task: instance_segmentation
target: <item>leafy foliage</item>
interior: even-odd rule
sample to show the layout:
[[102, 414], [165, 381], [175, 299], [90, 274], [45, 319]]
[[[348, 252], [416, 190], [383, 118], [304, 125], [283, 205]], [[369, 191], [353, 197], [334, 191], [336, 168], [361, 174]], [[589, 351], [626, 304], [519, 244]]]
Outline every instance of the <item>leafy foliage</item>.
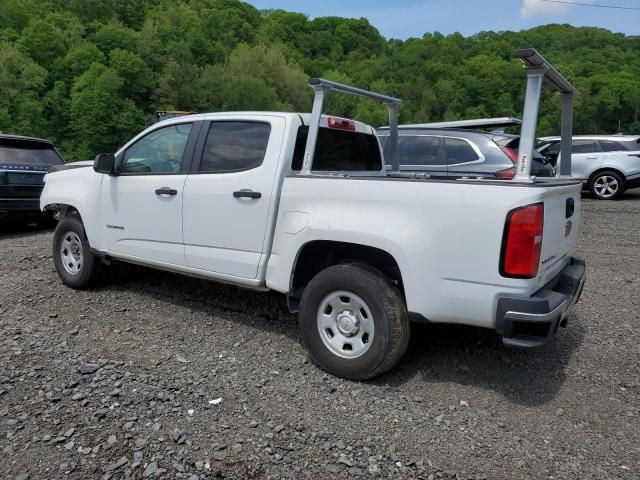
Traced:
[[[0, 131], [50, 137], [69, 159], [86, 159], [104, 151], [113, 151], [144, 127], [145, 114], [166, 109], [206, 111], [229, 110], [266, 110], [309, 111], [313, 94], [307, 85], [308, 76], [321, 76], [403, 98], [399, 121], [406, 123], [490, 116], [520, 116], [524, 97], [524, 77], [521, 66], [510, 55], [519, 48], [535, 47], [551, 60], [581, 91], [576, 103], [575, 131], [581, 133], [640, 132], [640, 39], [597, 28], [549, 25], [520, 32], [483, 32], [471, 37], [433, 33], [404, 41], [384, 39], [367, 20], [327, 17], [310, 20], [304, 15], [281, 10], [261, 11], [236, 0], [2, 0], [0, 10]], [[374, 125], [387, 123], [385, 107], [360, 99], [330, 94], [327, 108], [329, 113], [356, 118]], [[559, 131], [559, 101], [546, 91], [540, 107], [539, 135], [554, 134]]]

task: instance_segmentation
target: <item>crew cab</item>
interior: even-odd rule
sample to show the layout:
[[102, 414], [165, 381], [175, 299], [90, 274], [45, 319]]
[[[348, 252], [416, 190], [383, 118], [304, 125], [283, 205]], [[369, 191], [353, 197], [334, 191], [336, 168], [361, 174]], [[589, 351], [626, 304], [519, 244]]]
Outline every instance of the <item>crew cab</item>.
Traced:
[[332, 374], [355, 380], [374, 378], [398, 363], [409, 343], [410, 320], [471, 325], [496, 330], [506, 345], [525, 348], [543, 345], [566, 320], [568, 310], [580, 296], [585, 276], [584, 262], [574, 257], [580, 215], [580, 183], [567, 178], [535, 181], [433, 179], [387, 171], [375, 129], [353, 120], [322, 115], [323, 94], [328, 89], [370, 97], [387, 103], [392, 112], [398, 100], [316, 78], [311, 80], [316, 93], [312, 114], [253, 112], [198, 114], [157, 123], [134, 138], [114, 155], [99, 155], [92, 167], [56, 171], [47, 175], [40, 207], [57, 210], [61, 218], [53, 239], [53, 263], [63, 283], [73, 288], [86, 288], [98, 279], [106, 263], [118, 260], [261, 290], [273, 290], [285, 294], [291, 311], [298, 312], [301, 335], [315, 363]]

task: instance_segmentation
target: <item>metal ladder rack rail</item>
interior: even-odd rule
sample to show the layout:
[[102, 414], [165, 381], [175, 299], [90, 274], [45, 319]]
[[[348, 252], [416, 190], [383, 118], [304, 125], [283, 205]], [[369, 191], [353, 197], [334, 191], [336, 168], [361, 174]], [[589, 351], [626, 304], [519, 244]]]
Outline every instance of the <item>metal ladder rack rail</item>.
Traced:
[[311, 78], [308, 83], [314, 90], [314, 98], [304, 156], [303, 163], [300, 175], [311, 175], [313, 168], [313, 163], [324, 104], [324, 99], [326, 91], [334, 91], [350, 95], [362, 97], [383, 103], [388, 107], [389, 114], [390, 136], [390, 141], [389, 148], [394, 172], [399, 170], [398, 144], [398, 122], [397, 109], [401, 101], [399, 99], [320, 78]]
[[573, 100], [578, 91], [538, 52], [532, 48], [518, 50], [514, 55], [523, 62], [527, 78], [527, 83], [516, 174], [512, 180], [529, 183], [534, 181], [531, 175], [531, 166], [536, 139], [536, 129], [541, 90], [543, 82], [561, 94], [561, 145], [560, 164], [556, 166], [556, 178], [571, 178], [571, 159], [573, 116]]

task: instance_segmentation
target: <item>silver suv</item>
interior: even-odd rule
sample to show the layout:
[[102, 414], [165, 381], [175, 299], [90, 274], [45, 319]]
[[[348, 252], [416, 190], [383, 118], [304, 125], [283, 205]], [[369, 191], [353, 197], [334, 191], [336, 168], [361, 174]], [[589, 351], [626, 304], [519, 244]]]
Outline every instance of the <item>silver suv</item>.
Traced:
[[[640, 136], [616, 135], [584, 135], [573, 137], [572, 146], [572, 176], [583, 181], [585, 186], [596, 199], [609, 200], [619, 198], [628, 189], [640, 187]], [[560, 155], [560, 137], [545, 137], [540, 139], [537, 150], [545, 156], [555, 166]]]

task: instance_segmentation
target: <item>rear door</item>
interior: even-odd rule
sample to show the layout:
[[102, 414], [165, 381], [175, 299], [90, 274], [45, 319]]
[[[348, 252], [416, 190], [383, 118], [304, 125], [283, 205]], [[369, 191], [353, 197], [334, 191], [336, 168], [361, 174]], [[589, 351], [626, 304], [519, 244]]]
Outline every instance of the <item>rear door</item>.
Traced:
[[185, 261], [182, 230], [183, 189], [201, 122], [190, 121], [157, 128], [147, 133], [118, 155], [120, 163], [118, 176], [106, 176], [101, 184], [101, 205], [104, 232], [108, 251], [114, 254], [170, 265], [185, 266]]
[[596, 140], [580, 139], [574, 139], [572, 142], [572, 161], [571, 172], [573, 177], [579, 179], [585, 179], [589, 178], [590, 174], [599, 168], [603, 162], [603, 158]]
[[187, 266], [210, 272], [248, 279], [256, 278], [260, 261], [265, 246], [271, 203], [278, 201], [275, 196], [276, 174], [283, 144], [285, 127], [285, 118], [269, 116], [252, 116], [251, 120], [231, 117], [207, 122], [204, 126], [198, 142], [196, 161], [184, 187], [183, 228]]

